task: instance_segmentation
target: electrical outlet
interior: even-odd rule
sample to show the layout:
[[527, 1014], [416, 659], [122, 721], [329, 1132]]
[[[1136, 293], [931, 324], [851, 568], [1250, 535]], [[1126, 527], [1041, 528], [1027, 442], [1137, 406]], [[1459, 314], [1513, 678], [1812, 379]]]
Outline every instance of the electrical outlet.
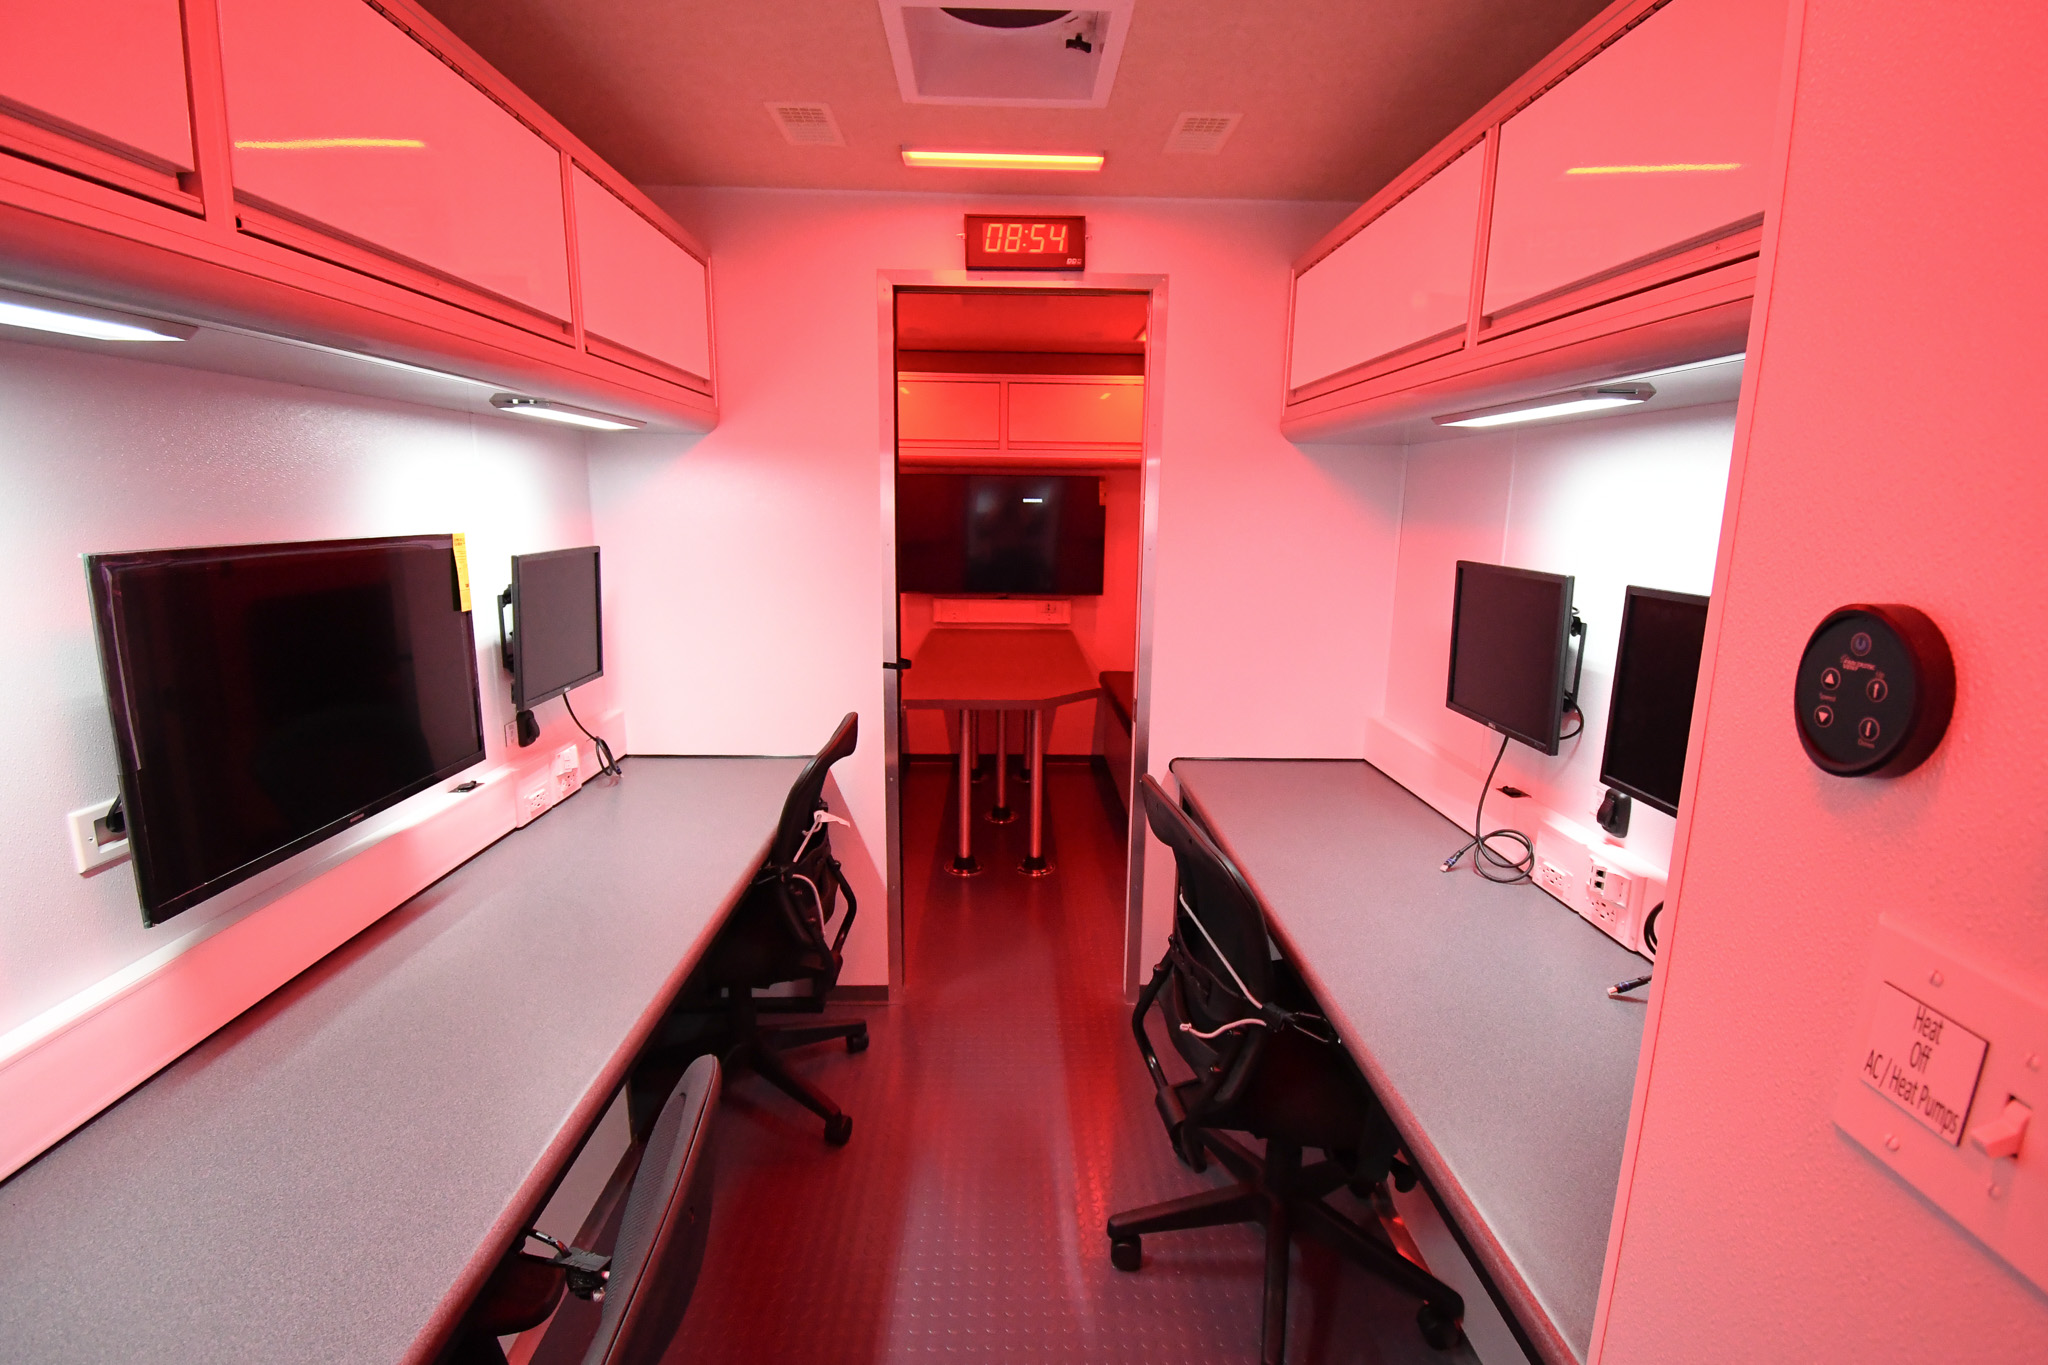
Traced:
[[1612, 912], [1625, 910], [1629, 907], [1635, 879], [1628, 874], [1595, 861], [1591, 866], [1588, 883], [1588, 898], [1594, 905], [1610, 912], [1607, 918], [1612, 919]]
[[1569, 873], [1555, 863], [1547, 859], [1538, 859], [1538, 881], [1542, 888], [1558, 899], [1570, 905], [1572, 896], [1572, 879]]
[[553, 771], [556, 791], [554, 799], [558, 801], [574, 794], [581, 786], [580, 767], [580, 756], [575, 745], [570, 743], [557, 752], [553, 765]]
[[109, 799], [70, 812], [67, 817], [67, 827], [77, 871], [81, 875], [90, 875], [129, 856], [130, 846], [125, 833], [117, 834], [107, 829], [105, 821], [114, 803], [114, 798]]
[[516, 824], [522, 827], [547, 811], [555, 802], [556, 785], [552, 773], [543, 772], [525, 777], [518, 788], [516, 811]]

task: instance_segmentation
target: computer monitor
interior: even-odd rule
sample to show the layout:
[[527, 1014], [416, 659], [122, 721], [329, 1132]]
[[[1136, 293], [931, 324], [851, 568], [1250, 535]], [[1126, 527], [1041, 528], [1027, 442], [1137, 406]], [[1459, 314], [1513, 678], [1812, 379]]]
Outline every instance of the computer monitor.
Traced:
[[1631, 586], [1626, 589], [1600, 775], [1603, 784], [1674, 816], [1679, 800], [1708, 608], [1707, 597]]
[[540, 703], [603, 675], [599, 550], [598, 546], [512, 556], [510, 585], [501, 599], [501, 607], [510, 606], [513, 618], [505, 641], [506, 663], [513, 675], [512, 694], [515, 711], [527, 712]]
[[472, 615], [461, 607], [452, 535], [442, 535], [92, 555], [85, 560], [120, 775], [121, 801], [144, 922], [154, 925], [483, 759], [482, 722]]
[[1562, 716], [1573, 705], [1576, 681], [1566, 675], [1571, 635], [1583, 631], [1572, 609], [1573, 577], [1469, 561], [1457, 562], [1447, 696], [1448, 708], [1549, 755], [1558, 753]]

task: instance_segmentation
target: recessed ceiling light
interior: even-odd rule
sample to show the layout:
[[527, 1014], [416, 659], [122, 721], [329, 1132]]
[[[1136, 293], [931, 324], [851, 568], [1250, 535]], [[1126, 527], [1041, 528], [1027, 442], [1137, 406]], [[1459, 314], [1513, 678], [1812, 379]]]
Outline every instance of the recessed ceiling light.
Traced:
[[905, 165], [918, 168], [993, 169], [1068, 172], [1095, 172], [1101, 170], [1105, 161], [1104, 154], [1078, 154], [944, 150], [927, 150], [903, 148], [901, 154]]
[[12, 291], [0, 291], [0, 325], [95, 340], [131, 342], [184, 341], [194, 336], [196, 327]]
[[1468, 428], [1483, 428], [1591, 412], [1642, 403], [1655, 396], [1655, 387], [1646, 383], [1615, 383], [1559, 392], [1511, 403], [1433, 417], [1434, 422], [1442, 426]]
[[546, 399], [501, 393], [490, 400], [493, 407], [510, 414], [592, 429], [612, 431], [636, 430], [647, 425], [643, 421], [573, 406]]

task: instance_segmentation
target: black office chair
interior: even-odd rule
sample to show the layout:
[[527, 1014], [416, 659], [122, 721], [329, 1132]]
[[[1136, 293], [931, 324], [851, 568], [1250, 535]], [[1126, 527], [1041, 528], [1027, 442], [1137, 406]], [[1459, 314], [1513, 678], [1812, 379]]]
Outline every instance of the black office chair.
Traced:
[[[1295, 973], [1271, 956], [1261, 907], [1242, 874], [1149, 775], [1139, 788], [1150, 829], [1174, 854], [1178, 876], [1176, 913], [1167, 951], [1139, 999], [1131, 1024], [1155, 1087], [1157, 1107], [1180, 1161], [1201, 1172], [1211, 1154], [1237, 1177], [1234, 1185], [1112, 1216], [1107, 1223], [1113, 1265], [1128, 1272], [1140, 1268], [1142, 1234], [1253, 1222], [1267, 1232], [1261, 1362], [1270, 1365], [1284, 1361], [1291, 1235], [1299, 1229], [1423, 1301], [1416, 1319], [1431, 1346], [1448, 1350], [1460, 1341], [1463, 1301], [1457, 1293], [1396, 1251], [1376, 1224], [1353, 1223], [1324, 1201], [1341, 1186], [1368, 1198], [1391, 1174], [1404, 1190], [1413, 1183], [1392, 1124]], [[1145, 1025], [1155, 1004], [1193, 1080], [1169, 1081]], [[1243, 1132], [1266, 1140], [1263, 1159], [1231, 1136]], [[1320, 1149], [1323, 1159], [1304, 1167], [1303, 1149]]]
[[[703, 1261], [712, 1197], [711, 1164], [707, 1138], [722, 1082], [717, 1060], [707, 1056], [691, 1064], [661, 1107], [645, 1145], [626, 1200], [612, 1256], [563, 1246], [530, 1231], [493, 1274], [467, 1316], [444, 1365], [505, 1365], [498, 1337], [528, 1330], [550, 1319], [568, 1291], [603, 1303], [595, 1335], [581, 1357], [583, 1365], [659, 1365], [685, 1314]], [[528, 1239], [547, 1241], [555, 1250], [550, 1258], [523, 1250]]]
[[[856, 898], [831, 850], [824, 784], [830, 767], [856, 750], [858, 717], [850, 712], [798, 777], [787, 798], [768, 855], [636, 1070], [629, 1097], [636, 1132], [681, 1059], [719, 1049], [728, 1067], [750, 1066], [824, 1120], [826, 1141], [841, 1146], [851, 1138], [852, 1121], [831, 1098], [789, 1069], [780, 1054], [791, 1048], [841, 1038], [850, 1052], [863, 1051], [870, 1041], [865, 1020], [829, 1020], [813, 1023], [763, 1022], [761, 1015], [822, 1014], [842, 967], [844, 945], [857, 911]], [[757, 998], [752, 991], [785, 983], [804, 983], [807, 994]], [[832, 929], [837, 897], [845, 894], [846, 912]]]

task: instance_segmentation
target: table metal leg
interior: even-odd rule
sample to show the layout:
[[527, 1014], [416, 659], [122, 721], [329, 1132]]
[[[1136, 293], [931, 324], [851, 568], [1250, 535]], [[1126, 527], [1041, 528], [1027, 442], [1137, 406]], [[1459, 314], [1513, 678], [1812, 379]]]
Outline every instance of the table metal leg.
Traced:
[[995, 803], [988, 815], [989, 822], [996, 824], [1006, 824], [1015, 821], [1015, 812], [1009, 808], [1007, 798], [1007, 755], [1006, 732], [1007, 712], [999, 709], [996, 713], [996, 746], [995, 753], [996, 775]]
[[1022, 863], [1022, 869], [1028, 876], [1048, 876], [1054, 870], [1044, 854], [1043, 833], [1045, 790], [1043, 779], [1043, 768], [1046, 737], [1047, 715], [1042, 709], [1030, 712], [1030, 745], [1031, 797], [1029, 853]]
[[971, 713], [970, 738], [969, 751], [972, 757], [970, 767], [973, 782], [979, 783], [984, 776], [980, 759], [979, 738], [980, 713], [976, 711]]
[[973, 855], [971, 841], [972, 771], [974, 730], [972, 709], [963, 708], [960, 713], [960, 748], [958, 770], [958, 851], [948, 870], [955, 875], [968, 876], [978, 874], [982, 869]]

